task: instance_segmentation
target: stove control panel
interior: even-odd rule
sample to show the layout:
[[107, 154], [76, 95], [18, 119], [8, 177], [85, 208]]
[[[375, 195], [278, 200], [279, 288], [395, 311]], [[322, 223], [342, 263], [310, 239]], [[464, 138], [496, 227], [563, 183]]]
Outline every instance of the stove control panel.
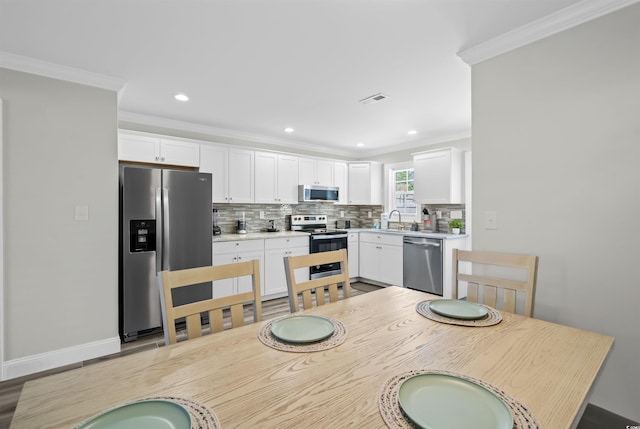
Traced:
[[291, 221], [292, 225], [297, 225], [320, 224], [325, 224], [326, 226], [327, 220], [327, 215], [291, 215]]

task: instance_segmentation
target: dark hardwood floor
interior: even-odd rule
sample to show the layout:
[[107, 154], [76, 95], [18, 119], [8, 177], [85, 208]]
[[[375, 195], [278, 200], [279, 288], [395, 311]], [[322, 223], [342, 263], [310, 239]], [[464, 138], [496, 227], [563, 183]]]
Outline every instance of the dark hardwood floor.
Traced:
[[[57, 373], [79, 368], [106, 360], [114, 359], [134, 353], [164, 346], [164, 338], [162, 333], [158, 333], [139, 338], [138, 340], [123, 344], [119, 353], [98, 358], [14, 379], [0, 382], [0, 429], [9, 428], [23, 386], [25, 382]], [[264, 302], [262, 312], [263, 320], [273, 319], [290, 313], [288, 298], [284, 297]], [[352, 284], [352, 297], [357, 295], [379, 289], [379, 287], [363, 283], [356, 282]], [[246, 314], [249, 316], [250, 310]]]

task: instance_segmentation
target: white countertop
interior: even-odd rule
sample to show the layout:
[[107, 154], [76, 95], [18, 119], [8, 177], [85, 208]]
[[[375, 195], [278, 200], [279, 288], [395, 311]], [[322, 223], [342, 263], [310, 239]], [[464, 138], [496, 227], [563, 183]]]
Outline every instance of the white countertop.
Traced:
[[368, 232], [380, 234], [390, 234], [407, 236], [416, 237], [431, 238], [440, 239], [458, 239], [465, 238], [469, 236], [468, 234], [457, 234], [437, 233], [422, 231], [401, 230], [391, 229], [360, 228], [352, 228], [347, 231], [352, 232]]
[[[284, 230], [276, 232], [254, 232], [243, 234], [222, 234], [217, 236], [213, 236], [212, 241], [217, 242], [244, 240], [261, 239], [278, 238], [296, 236], [307, 236], [310, 234], [306, 232]], [[388, 230], [369, 228], [352, 228], [347, 230], [349, 232], [368, 232], [380, 234], [389, 234], [418, 237], [441, 239], [461, 239], [469, 236], [466, 234], [454, 234], [436, 233], [421, 231], [402, 230], [388, 229]]]
[[245, 240], [259, 239], [278, 238], [296, 236], [307, 236], [310, 234], [306, 232], [283, 230], [285, 231], [271, 232], [253, 232], [242, 234], [232, 233], [234, 234], [224, 234], [213, 236], [212, 240], [214, 243], [219, 242]]

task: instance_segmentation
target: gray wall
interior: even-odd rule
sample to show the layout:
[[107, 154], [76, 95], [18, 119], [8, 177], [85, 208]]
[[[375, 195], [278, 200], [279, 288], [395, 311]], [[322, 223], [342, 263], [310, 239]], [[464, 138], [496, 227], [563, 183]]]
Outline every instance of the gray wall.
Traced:
[[[117, 153], [117, 93], [4, 69], [0, 69], [0, 98], [4, 99], [4, 144], [5, 272], [5, 306], [3, 314], [5, 327], [5, 361], [118, 337], [117, 274], [118, 199]], [[75, 206], [89, 206], [89, 221], [75, 221]]]
[[[605, 334], [615, 336], [615, 345], [596, 383], [591, 400], [594, 404], [636, 421], [640, 420], [640, 331], [638, 327], [638, 307], [640, 291], [637, 269], [640, 253], [640, 167], [640, 10], [638, 4], [484, 62], [472, 67], [473, 133], [473, 249], [537, 254], [540, 258], [535, 317]], [[484, 211], [497, 211], [498, 230], [483, 229]]]

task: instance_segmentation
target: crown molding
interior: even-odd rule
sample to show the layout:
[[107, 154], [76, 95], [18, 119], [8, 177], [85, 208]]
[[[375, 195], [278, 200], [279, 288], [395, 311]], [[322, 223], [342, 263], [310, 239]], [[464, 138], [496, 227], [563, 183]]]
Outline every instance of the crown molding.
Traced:
[[108, 76], [83, 70], [47, 62], [6, 52], [0, 52], [0, 67], [13, 70], [47, 77], [118, 92], [118, 97], [127, 83], [124, 79]]
[[[266, 145], [292, 148], [305, 151], [316, 152], [327, 155], [329, 147], [291, 140], [266, 136], [258, 134], [188, 122], [120, 110], [118, 120], [143, 125], [159, 127], [188, 132], [192, 132], [207, 135], [213, 137], [222, 137], [238, 139], [250, 142], [261, 143]], [[332, 147], [329, 150], [333, 156], [355, 157], [356, 153]]]
[[416, 149], [422, 148], [433, 145], [471, 138], [471, 130], [464, 130], [459, 132], [423, 139], [413, 141], [392, 146], [388, 146], [378, 149], [372, 149], [367, 151], [363, 151], [358, 154], [361, 159], [369, 157]]
[[467, 49], [460, 51], [457, 55], [466, 63], [471, 66], [499, 55], [592, 20], [636, 3], [640, 0], [584, 0], [580, 2], [537, 20]]

